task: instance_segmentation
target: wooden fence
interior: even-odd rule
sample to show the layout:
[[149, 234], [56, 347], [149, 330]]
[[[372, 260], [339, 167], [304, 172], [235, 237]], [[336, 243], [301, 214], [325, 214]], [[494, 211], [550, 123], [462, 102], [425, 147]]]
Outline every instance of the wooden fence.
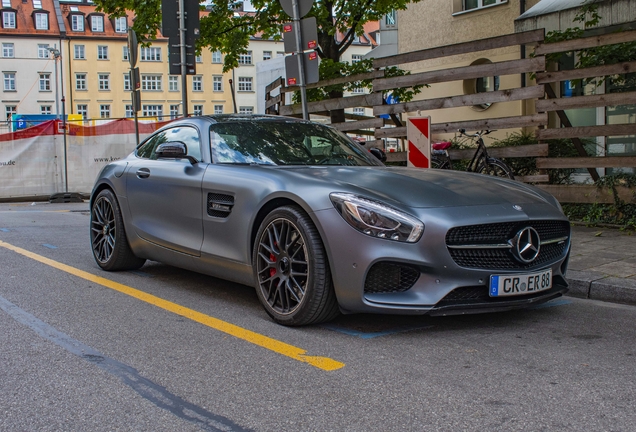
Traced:
[[[318, 82], [306, 87], [313, 88], [372, 79], [373, 87], [372, 93], [308, 103], [308, 112], [314, 115], [328, 116], [330, 110], [360, 107], [372, 108], [374, 117], [347, 115], [348, 122], [331, 125], [342, 131], [373, 136], [377, 139], [406, 137], [406, 126], [399, 121], [399, 114], [514, 101], [534, 101], [535, 114], [431, 124], [432, 133], [451, 133], [463, 128], [467, 130], [533, 128], [540, 143], [526, 146], [494, 148], [490, 151], [493, 156], [506, 158], [535, 157], [538, 174], [519, 179], [538, 184], [549, 182], [548, 170], [566, 168], [587, 169], [593, 179], [598, 179], [597, 168], [636, 167], [636, 156], [612, 156], [608, 157], [588, 156], [579, 137], [636, 135], [636, 124], [632, 123], [579, 127], [573, 127], [563, 110], [636, 104], [636, 92], [628, 92], [559, 98], [552, 87], [562, 82], [636, 72], [636, 61], [590, 68], [551, 72], [546, 70], [546, 55], [576, 51], [587, 48], [636, 41], [636, 30], [553, 43], [544, 43], [544, 29], [531, 31], [406, 53], [373, 60], [374, 70], [370, 73]], [[387, 105], [383, 96], [388, 90], [413, 86], [515, 74], [532, 74], [537, 77], [533, 85], [466, 95], [441, 97]], [[386, 77], [383, 68], [489, 50], [521, 45], [535, 47], [532, 57], [505, 61], [421, 72], [397, 77]], [[540, 184], [563, 202], [614, 202], [616, 195], [593, 186]], [[285, 93], [297, 91], [298, 87], [285, 87], [284, 80], [280, 79], [268, 86], [266, 106], [268, 112], [283, 115], [301, 115], [301, 105], [285, 105]], [[571, 138], [580, 157], [560, 158], [548, 158], [548, 145], [544, 141], [557, 138]], [[616, 194], [625, 202], [636, 203], [636, 197], [631, 189], [621, 190]], [[452, 159], [470, 158], [472, 150], [451, 150]], [[388, 161], [406, 161], [406, 153], [390, 153]], [[550, 113], [554, 113], [561, 127], [549, 127]], [[272, 98], [269, 92], [280, 88], [280, 95]], [[387, 115], [390, 119], [380, 118]]]

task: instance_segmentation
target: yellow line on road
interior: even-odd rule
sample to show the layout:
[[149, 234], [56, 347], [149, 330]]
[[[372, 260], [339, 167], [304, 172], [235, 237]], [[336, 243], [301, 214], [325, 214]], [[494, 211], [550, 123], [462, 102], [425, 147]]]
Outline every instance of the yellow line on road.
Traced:
[[47, 265], [89, 281], [117, 291], [192, 320], [209, 327], [280, 354], [305, 363], [326, 371], [332, 371], [345, 367], [344, 363], [326, 357], [312, 356], [306, 355], [306, 351], [302, 349], [251, 331], [221, 320], [182, 306], [136, 289], [64, 264], [2, 241], [0, 241], [0, 246]]

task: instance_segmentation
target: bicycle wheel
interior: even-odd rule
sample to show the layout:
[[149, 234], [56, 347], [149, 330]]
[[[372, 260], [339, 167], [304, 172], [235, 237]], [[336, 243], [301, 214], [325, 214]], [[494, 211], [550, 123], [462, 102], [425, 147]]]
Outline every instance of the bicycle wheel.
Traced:
[[494, 158], [488, 158], [485, 163], [482, 163], [476, 170], [477, 173], [509, 178], [514, 180], [514, 176], [511, 168], [502, 161], [498, 159]]
[[431, 160], [430, 168], [439, 169], [448, 169], [450, 168], [447, 160], [432, 155]]

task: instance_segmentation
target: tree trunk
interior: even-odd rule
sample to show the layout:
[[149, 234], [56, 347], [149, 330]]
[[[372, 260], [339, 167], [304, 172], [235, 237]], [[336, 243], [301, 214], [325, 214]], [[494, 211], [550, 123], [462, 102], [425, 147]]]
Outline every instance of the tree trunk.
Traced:
[[[335, 63], [340, 61], [339, 47], [333, 37], [325, 33], [318, 34], [318, 38], [323, 54], [323, 58], [333, 60]], [[330, 119], [332, 124], [345, 122], [345, 114], [344, 109], [330, 110]], [[333, 91], [328, 93], [330, 98], [343, 98], [343, 91]]]
[[[345, 113], [344, 109], [339, 109], [335, 110], [330, 110], [330, 119], [332, 124], [337, 123], [343, 123], [346, 121], [345, 117]], [[339, 91], [334, 91], [329, 93], [330, 98], [343, 98], [343, 92]]]

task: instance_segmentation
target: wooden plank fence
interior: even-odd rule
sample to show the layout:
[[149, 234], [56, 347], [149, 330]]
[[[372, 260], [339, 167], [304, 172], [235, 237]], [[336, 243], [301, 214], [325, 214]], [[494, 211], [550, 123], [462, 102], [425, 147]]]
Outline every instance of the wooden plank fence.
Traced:
[[[636, 30], [552, 43], [544, 43], [544, 29], [530, 31], [395, 55], [373, 60], [373, 72], [347, 77], [342, 77], [311, 84], [308, 89], [371, 79], [374, 88], [370, 94], [346, 96], [342, 98], [308, 103], [308, 112], [315, 115], [329, 115], [330, 110], [358, 107], [373, 108], [373, 117], [346, 115], [351, 121], [332, 125], [341, 131], [375, 136], [377, 146], [386, 138], [406, 138], [406, 128], [399, 120], [399, 114], [455, 108], [514, 101], [532, 101], [536, 112], [523, 115], [475, 120], [469, 119], [431, 125], [432, 133], [452, 133], [461, 128], [468, 130], [533, 128], [540, 145], [490, 149], [489, 153], [498, 158], [536, 157], [538, 173], [521, 180], [536, 183], [548, 181], [547, 169], [586, 168], [594, 180], [598, 179], [597, 168], [613, 168], [636, 167], [636, 156], [594, 157], [586, 153], [579, 137], [636, 135], [636, 124], [632, 123], [579, 127], [573, 127], [564, 110], [636, 104], [636, 91], [558, 98], [551, 86], [562, 82], [636, 72], [636, 61], [563, 71], [547, 71], [545, 55], [568, 52], [599, 46], [636, 41]], [[386, 104], [383, 94], [393, 89], [487, 77], [527, 73], [536, 76], [533, 85], [472, 94], [427, 98], [394, 104]], [[529, 58], [419, 72], [397, 77], [386, 77], [383, 68], [430, 60], [519, 45], [534, 46], [534, 54]], [[543, 185], [564, 202], [610, 202], [615, 196], [607, 191], [600, 192], [593, 186]], [[299, 87], [285, 87], [284, 80], [279, 79], [267, 87], [266, 105], [268, 112], [299, 116], [302, 112], [300, 105], [285, 105], [285, 93], [297, 91]], [[548, 139], [571, 138], [580, 156], [572, 158], [548, 158]], [[452, 159], [471, 158], [473, 150], [450, 150]], [[406, 161], [406, 153], [388, 153], [388, 162]], [[633, 189], [619, 193], [625, 202], [634, 202]], [[555, 116], [561, 127], [549, 127], [551, 116]], [[268, 96], [276, 88], [280, 89], [280, 95], [273, 97]], [[390, 121], [379, 117], [390, 115]]]

